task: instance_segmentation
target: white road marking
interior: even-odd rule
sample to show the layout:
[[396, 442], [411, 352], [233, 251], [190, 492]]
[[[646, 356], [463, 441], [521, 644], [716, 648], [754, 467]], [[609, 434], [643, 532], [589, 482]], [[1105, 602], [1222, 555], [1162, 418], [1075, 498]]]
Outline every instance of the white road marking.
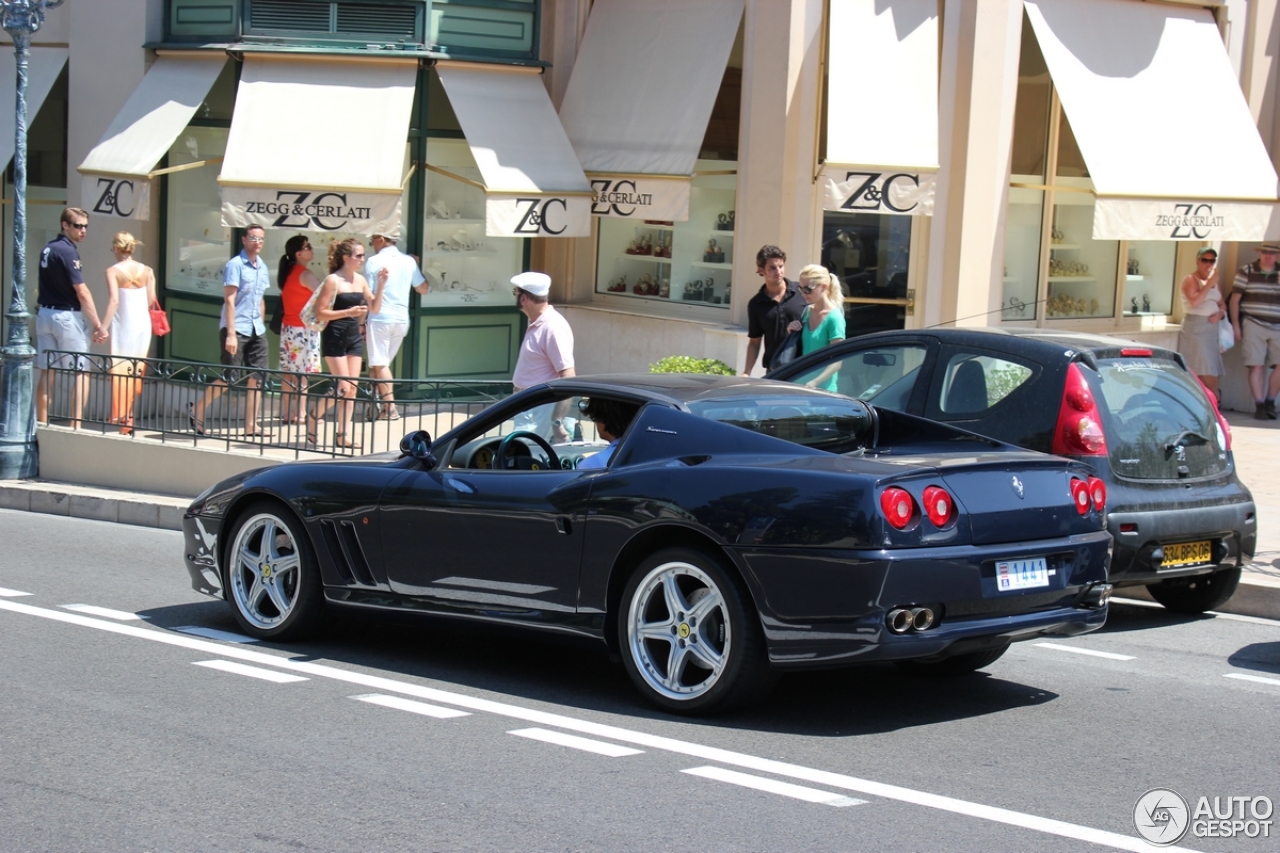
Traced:
[[1237, 673], [1225, 674], [1224, 677], [1229, 678], [1248, 681], [1280, 686], [1280, 679]]
[[33, 595], [31, 593], [9, 589], [0, 587], [0, 597], [20, 597]]
[[1124, 655], [1046, 642], [1033, 643], [1034, 646], [1055, 650], [1108, 659], [1126, 661], [1136, 659], [1132, 656]]
[[[234, 658], [361, 686], [373, 690], [399, 694], [562, 729], [756, 771], [1003, 824], [1136, 853], [1150, 853], [1151, 846], [1135, 835], [1128, 835], [841, 774], [631, 730], [491, 700], [347, 670], [325, 664], [279, 656], [264, 650], [222, 645], [158, 629], [97, 620], [81, 615], [0, 600], [0, 610], [41, 618], [210, 654]], [[1169, 847], [1162, 849], [1183, 851], [1187, 848]]]
[[470, 716], [469, 712], [418, 702], [400, 697], [377, 694], [365, 694], [348, 697], [359, 701], [439, 719], [446, 719], [459, 717]]
[[234, 674], [241, 675], [277, 683], [292, 683], [310, 680], [308, 678], [229, 661], [219, 660], [194, 662], [195, 665]]
[[257, 643], [257, 639], [243, 634], [196, 626], [185, 626], [172, 629], [177, 631], [214, 640], [237, 643]]
[[705, 766], [680, 771], [684, 773], [792, 798], [812, 803], [843, 807], [865, 804], [868, 801], [851, 798], [825, 791], [711, 766]]
[[537, 728], [530, 728], [510, 731], [509, 734], [557, 745], [585, 751], [609, 757], [623, 757], [632, 755], [643, 754], [643, 751], [604, 742]]
[[[1239, 614], [1214, 611], [1206, 611], [1203, 615], [1225, 620], [1272, 626], [1280, 625], [1280, 620]], [[1110, 603], [1136, 606], [1154, 609], [1164, 609], [1162, 605], [1156, 602], [1138, 599], [1118, 598], [1114, 596], [1110, 599]]]
[[129, 621], [140, 620], [144, 618], [136, 613], [117, 610], [86, 604], [59, 605], [64, 609], [90, 615], [113, 619], [120, 621]]

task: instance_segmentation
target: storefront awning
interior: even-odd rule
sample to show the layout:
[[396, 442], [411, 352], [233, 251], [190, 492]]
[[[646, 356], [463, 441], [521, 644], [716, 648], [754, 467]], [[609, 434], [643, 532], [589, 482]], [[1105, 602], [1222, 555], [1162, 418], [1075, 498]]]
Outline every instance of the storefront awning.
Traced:
[[1097, 199], [1092, 237], [1105, 240], [1262, 240], [1277, 199], [1277, 176], [1234, 74], [1217, 25], [1208, 10], [1129, 0], [1027, 0], [1025, 8], [1092, 180]]
[[227, 60], [224, 54], [185, 53], [159, 55], [102, 137], [79, 167], [81, 174], [81, 203], [91, 214], [142, 220], [150, 219], [150, 179], [157, 174], [155, 167], [190, 121], [206, 97]]
[[934, 0], [831, 0], [828, 33], [828, 75], [826, 157], [823, 166], [824, 206], [826, 210], [883, 214], [932, 215], [938, 164], [938, 78], [939, 70], [938, 3]]
[[595, 0], [560, 111], [560, 119], [594, 191], [592, 213], [597, 216], [684, 221], [688, 218], [692, 175], [743, 12], [743, 0]]
[[[67, 60], [68, 52], [67, 48], [33, 47], [29, 51], [26, 100], [28, 125], [35, 118]], [[6, 45], [0, 52], [0, 81], [6, 81], [4, 85], [0, 85], [0, 169], [6, 168], [14, 155], [15, 137], [16, 71], [16, 57], [11, 45]]]
[[416, 59], [313, 57], [294, 55], [246, 55], [220, 176], [223, 223], [229, 226], [397, 234], [400, 229], [402, 188], [406, 177], [406, 148], [417, 74]]
[[591, 190], [551, 102], [538, 69], [441, 61], [435, 67], [481, 174], [486, 195], [486, 234], [490, 236], [543, 237], [588, 237], [591, 230]]

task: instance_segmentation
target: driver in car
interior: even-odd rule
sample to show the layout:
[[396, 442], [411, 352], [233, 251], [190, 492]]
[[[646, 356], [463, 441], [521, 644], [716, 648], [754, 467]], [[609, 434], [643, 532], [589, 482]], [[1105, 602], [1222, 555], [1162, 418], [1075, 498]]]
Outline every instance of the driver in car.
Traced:
[[606, 399], [589, 398], [580, 402], [579, 408], [585, 417], [594, 422], [598, 435], [610, 443], [607, 447], [578, 463], [577, 469], [598, 469], [607, 467], [621, 437], [639, 410], [639, 405]]

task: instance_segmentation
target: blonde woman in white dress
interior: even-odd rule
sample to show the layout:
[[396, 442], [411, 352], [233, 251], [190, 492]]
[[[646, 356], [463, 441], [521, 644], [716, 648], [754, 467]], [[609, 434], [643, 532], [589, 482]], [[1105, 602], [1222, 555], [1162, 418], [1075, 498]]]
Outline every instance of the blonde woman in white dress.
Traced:
[[108, 301], [101, 324], [110, 329], [110, 352], [115, 358], [112, 364], [112, 401], [110, 422], [120, 425], [120, 434], [132, 434], [135, 405], [142, 393], [146, 363], [132, 360], [149, 356], [152, 332], [149, 308], [157, 303], [155, 275], [151, 268], [133, 259], [133, 253], [140, 244], [129, 232], [121, 231], [114, 236], [112, 246], [117, 263], [107, 269]]

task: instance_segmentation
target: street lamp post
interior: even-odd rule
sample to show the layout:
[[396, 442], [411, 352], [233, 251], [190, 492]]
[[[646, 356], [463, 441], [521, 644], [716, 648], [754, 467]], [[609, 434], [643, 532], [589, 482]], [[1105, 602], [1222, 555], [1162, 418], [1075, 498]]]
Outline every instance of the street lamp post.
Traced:
[[30, 38], [43, 24], [46, 11], [61, 5], [64, 0], [0, 0], [0, 25], [13, 39], [16, 57], [15, 145], [14, 152], [14, 231], [13, 278], [9, 308], [6, 313], [8, 334], [2, 353], [2, 370], [0, 374], [0, 480], [34, 477], [38, 470], [38, 456], [35, 435], [35, 414], [33, 404], [33, 364], [36, 352], [31, 346], [25, 295], [26, 251], [27, 128], [26, 97]]

